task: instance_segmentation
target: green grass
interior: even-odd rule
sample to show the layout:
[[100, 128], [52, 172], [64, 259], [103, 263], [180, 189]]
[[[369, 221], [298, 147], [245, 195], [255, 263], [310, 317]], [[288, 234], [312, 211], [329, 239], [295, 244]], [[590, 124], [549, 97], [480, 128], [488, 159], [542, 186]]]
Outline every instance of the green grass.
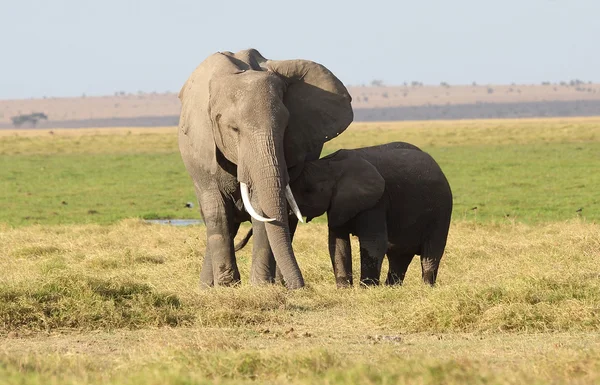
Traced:
[[[595, 221], [600, 219], [600, 199], [596, 191], [600, 191], [600, 173], [595, 171], [600, 163], [600, 127], [596, 121], [574, 120], [465, 122], [372, 124], [355, 126], [327, 145], [324, 154], [340, 148], [350, 148], [399, 140], [415, 143], [433, 155], [447, 175], [454, 193], [454, 218], [484, 221], [516, 220], [531, 223], [580, 217]], [[5, 150], [0, 160], [1, 202], [0, 221], [15, 226], [32, 224], [111, 223], [126, 218], [199, 218], [198, 210], [185, 208], [186, 202], [196, 202], [192, 185], [178, 153], [175, 131], [160, 129], [154, 132], [150, 130], [133, 132], [116, 130], [114, 135], [109, 135], [110, 131], [75, 133], [71, 132], [42, 136], [0, 136], [0, 143]]]
[[3, 156], [0, 171], [3, 189], [2, 198], [4, 209], [0, 213], [0, 221], [11, 225], [85, 223], [111, 223], [127, 217], [145, 217], [149, 219], [163, 217], [199, 217], [197, 211], [185, 208], [186, 201], [196, 202], [190, 180], [178, 153], [166, 154], [125, 154], [13, 155]]
[[453, 190], [454, 202], [453, 217], [465, 219], [490, 220], [514, 219], [528, 223], [569, 219], [579, 216], [592, 220], [600, 220], [600, 196], [595, 191], [600, 188], [600, 172], [593, 171], [600, 165], [600, 142], [580, 144], [574, 143], [555, 144], [557, 143], [525, 144], [505, 146], [481, 146], [438, 148], [425, 149], [438, 161], [447, 176]]

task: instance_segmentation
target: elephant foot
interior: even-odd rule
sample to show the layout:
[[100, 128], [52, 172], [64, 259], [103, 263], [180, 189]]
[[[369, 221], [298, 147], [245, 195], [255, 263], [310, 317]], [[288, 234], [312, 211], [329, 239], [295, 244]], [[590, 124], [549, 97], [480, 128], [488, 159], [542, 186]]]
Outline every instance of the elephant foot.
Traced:
[[364, 278], [366, 279], [361, 279], [360, 286], [364, 288], [373, 286], [377, 286], [379, 285], [379, 281], [378, 279]]
[[220, 265], [215, 275], [215, 286], [236, 286], [242, 283], [241, 281], [238, 269], [233, 269], [224, 265]]
[[433, 287], [435, 285], [436, 279], [436, 275], [434, 271], [427, 271], [422, 273], [422, 278], [425, 284], [427, 284]]
[[272, 278], [266, 277], [260, 277], [252, 276], [250, 280], [252, 286], [262, 286], [275, 284]]
[[353, 286], [352, 278], [344, 277], [336, 277], [336, 284], [337, 288], [348, 288]]
[[422, 278], [425, 283], [431, 286], [435, 286], [437, 275], [439, 265], [439, 261], [441, 257], [434, 258], [430, 257], [423, 257], [422, 255], [421, 259], [422, 273]]
[[392, 273], [388, 273], [387, 278], [385, 282], [386, 285], [391, 286], [401, 286], [403, 283], [404, 275], [400, 276], [396, 274]]

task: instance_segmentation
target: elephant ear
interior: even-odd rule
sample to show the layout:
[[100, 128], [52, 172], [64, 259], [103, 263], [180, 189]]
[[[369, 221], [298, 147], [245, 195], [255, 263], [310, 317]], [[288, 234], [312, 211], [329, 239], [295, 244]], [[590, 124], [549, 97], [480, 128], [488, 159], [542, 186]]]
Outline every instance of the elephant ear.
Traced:
[[284, 147], [286, 163], [289, 168], [302, 163], [306, 160], [313, 160], [319, 157], [323, 143], [334, 138], [345, 130], [353, 120], [353, 113], [350, 94], [342, 82], [325, 67], [315, 62], [304, 60], [290, 60], [278, 61], [268, 60], [264, 62], [259, 61], [261, 67], [278, 74], [285, 82], [287, 87], [283, 101], [290, 114], [289, 121], [285, 134]]
[[198, 165], [207, 172], [214, 174], [217, 169], [216, 146], [213, 131], [213, 123], [211, 119], [209, 84], [214, 77], [237, 72], [238, 68], [230, 56], [220, 53], [215, 53], [207, 58], [195, 69], [179, 92], [179, 98], [181, 102], [181, 109], [179, 123], [179, 145], [183, 158], [193, 160], [193, 165]]
[[359, 213], [375, 206], [383, 195], [385, 188], [385, 180], [378, 171], [372, 164], [347, 150], [343, 150], [336, 153], [333, 157], [329, 158], [331, 162], [330, 164], [333, 169], [338, 170], [335, 187], [328, 212], [328, 223], [330, 227], [335, 227], [340, 226], [347, 222]]

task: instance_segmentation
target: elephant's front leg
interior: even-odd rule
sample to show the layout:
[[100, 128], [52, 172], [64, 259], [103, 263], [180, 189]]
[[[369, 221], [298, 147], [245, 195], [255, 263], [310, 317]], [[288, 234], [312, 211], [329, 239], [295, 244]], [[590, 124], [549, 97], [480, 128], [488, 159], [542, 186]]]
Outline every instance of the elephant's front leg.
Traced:
[[[208, 249], [207, 247], [204, 259], [200, 274], [200, 278], [201, 288], [209, 288], [214, 286], [214, 278], [212, 264], [212, 260]], [[230, 233], [230, 238], [235, 239], [240, 226], [240, 222], [235, 222], [232, 229]]]
[[352, 257], [349, 231], [343, 227], [334, 228], [330, 226], [329, 231], [329, 252], [333, 267], [337, 287], [345, 287], [353, 285], [352, 266]]
[[199, 202], [202, 208], [203, 218], [205, 223], [207, 236], [207, 243], [204, 262], [201, 274], [201, 282], [205, 286], [217, 285], [228, 286], [236, 284], [240, 282], [240, 276], [235, 257], [233, 240], [239, 224], [234, 221], [233, 203], [225, 199], [219, 192], [209, 191], [203, 191], [199, 197]]
[[[253, 219], [252, 222], [254, 242], [253, 243], [251, 277], [252, 284], [273, 283], [277, 283], [284, 284], [284, 280], [280, 270], [276, 265], [273, 253], [268, 241], [267, 235], [264, 223]], [[290, 237], [292, 241], [296, 229], [298, 221], [296, 217], [289, 217]]]
[[[212, 263], [208, 247], [206, 247], [205, 250], [203, 262], [200, 273], [200, 285], [201, 289], [207, 289], [214, 286], [214, 278], [212, 268]], [[200, 203], [200, 195], [201, 197], [200, 191], [196, 188], [197, 198]], [[205, 216], [200, 205], [200, 213], [202, 218], [205, 218]]]
[[201, 288], [204, 289], [209, 288], [214, 286], [214, 277], [212, 267], [212, 262], [211, 257], [209, 251], [208, 245], [207, 245], [202, 266], [200, 273], [200, 280]]
[[251, 269], [250, 278], [251, 283], [255, 285], [274, 282], [275, 272], [275, 260], [270, 247], [264, 223], [252, 218], [253, 243]]

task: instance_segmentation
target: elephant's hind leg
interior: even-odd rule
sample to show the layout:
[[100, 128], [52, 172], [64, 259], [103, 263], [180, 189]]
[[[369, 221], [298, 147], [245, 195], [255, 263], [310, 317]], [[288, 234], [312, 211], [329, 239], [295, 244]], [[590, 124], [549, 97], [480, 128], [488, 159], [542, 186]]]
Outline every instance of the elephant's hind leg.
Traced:
[[423, 244], [421, 256], [422, 278], [424, 282], [432, 286], [436, 283], [439, 266], [446, 245], [450, 219], [448, 218], [437, 222]]
[[423, 246], [423, 250], [420, 259], [421, 260], [422, 276], [423, 281], [428, 284], [433, 286], [436, 282], [440, 261], [444, 251], [445, 241], [443, 242], [433, 240], [426, 240]]
[[392, 247], [388, 249], [387, 254], [389, 264], [389, 268], [386, 281], [386, 285], [401, 285], [405, 277], [406, 272], [411, 262], [414, 257], [414, 253], [403, 251], [396, 247]]

